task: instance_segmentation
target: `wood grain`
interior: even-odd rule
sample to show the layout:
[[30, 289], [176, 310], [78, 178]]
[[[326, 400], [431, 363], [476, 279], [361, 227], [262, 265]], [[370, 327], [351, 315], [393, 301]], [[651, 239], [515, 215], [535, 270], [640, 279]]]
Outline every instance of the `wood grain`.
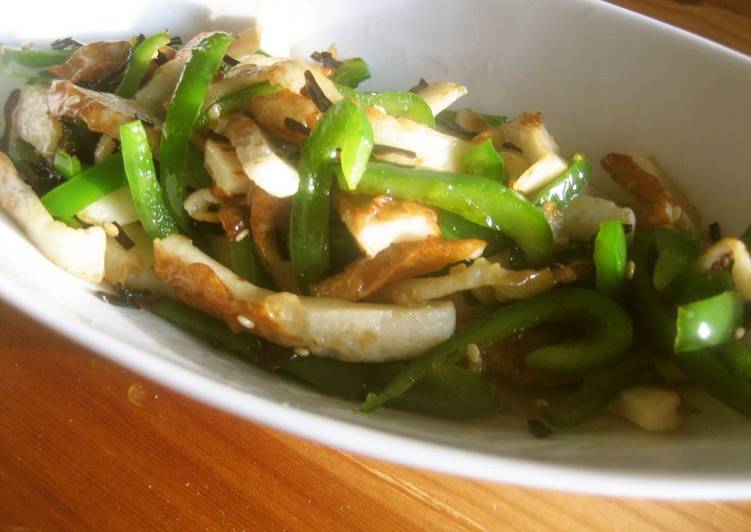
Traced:
[[[48, 530], [450, 530], [751, 530], [751, 503], [687, 503], [626, 500], [567, 494], [473, 481], [389, 464], [340, 452], [245, 421], [185, 398], [107, 361], [57, 335], [4, 304], [0, 307], [0, 531]], [[751, 1], [710, 0], [702, 2], [678, 2], [667, 0], [617, 0], [620, 4], [691, 30], [747, 53], [751, 53]]]

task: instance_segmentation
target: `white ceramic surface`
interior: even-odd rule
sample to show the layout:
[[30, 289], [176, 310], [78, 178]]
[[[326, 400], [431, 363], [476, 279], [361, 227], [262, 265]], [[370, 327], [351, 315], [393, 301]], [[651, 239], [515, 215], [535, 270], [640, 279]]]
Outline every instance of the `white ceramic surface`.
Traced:
[[[292, 36], [293, 53], [301, 57], [335, 42], [343, 56], [363, 55], [375, 73], [370, 88], [410, 87], [418, 78], [459, 80], [471, 89], [463, 104], [511, 115], [524, 110], [544, 112], [548, 126], [566, 152], [585, 151], [595, 160], [608, 151], [642, 148], [654, 152], [711, 220], [718, 220], [726, 231], [739, 231], [749, 218], [747, 203], [751, 196], [751, 59], [668, 26], [594, 0], [527, 0], [485, 1], [381, 0], [377, 2], [320, 1], [274, 2]], [[4, 216], [0, 215], [0, 295], [36, 318], [115, 361], [189, 395], [250, 419], [348, 450], [416, 466], [487, 479], [533, 486], [616, 495], [682, 498], [739, 498], [751, 496], [751, 423], [707, 398], [697, 399], [701, 413], [690, 417], [683, 429], [668, 435], [644, 433], [614, 419], [598, 419], [548, 440], [535, 440], [526, 430], [526, 420], [503, 415], [478, 423], [453, 423], [384, 410], [370, 416], [359, 415], [352, 404], [328, 398], [201, 346], [179, 331], [143, 312], [112, 307], [91, 296], [91, 288], [49, 264]], [[13, 4], [0, 20], [0, 42], [47, 41], [59, 37], [122, 37], [168, 28], [186, 37], [199, 28], [240, 30], [255, 16], [252, 1], [216, 2], [209, 8], [189, 2], [130, 0], [126, 3], [25, 1]], [[0, 84], [3, 100], [13, 84], [3, 78]]]

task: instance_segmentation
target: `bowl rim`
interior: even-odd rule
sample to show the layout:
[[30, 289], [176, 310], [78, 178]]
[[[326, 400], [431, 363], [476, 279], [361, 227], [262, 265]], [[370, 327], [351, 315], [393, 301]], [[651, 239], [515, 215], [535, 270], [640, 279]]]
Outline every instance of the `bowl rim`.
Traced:
[[39, 305], [34, 297], [5, 277], [0, 276], [0, 297], [46, 326], [113, 362], [196, 400], [257, 423], [342, 450], [403, 465], [476, 479], [530, 487], [596, 495], [689, 500], [712, 499], [736, 500], [751, 498], [751, 478], [725, 478], [691, 474], [679, 475], [588, 466], [541, 463], [533, 459], [511, 458], [472, 451], [356, 425], [275, 402], [216, 381], [104, 333], [63, 313], [56, 313], [52, 306]]

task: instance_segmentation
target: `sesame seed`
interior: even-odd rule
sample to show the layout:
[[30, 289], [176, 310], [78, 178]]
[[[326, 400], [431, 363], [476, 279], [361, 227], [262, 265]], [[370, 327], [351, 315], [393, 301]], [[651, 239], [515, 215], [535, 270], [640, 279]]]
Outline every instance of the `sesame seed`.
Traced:
[[303, 347], [297, 347], [293, 349], [294, 353], [299, 356], [304, 357], [308, 356], [310, 354], [309, 350]]
[[215, 104], [209, 108], [208, 112], [208, 116], [210, 120], [215, 121], [219, 119], [221, 115], [221, 110], [219, 105]]
[[235, 236], [235, 242], [239, 242], [241, 241], [249, 235], [249, 229], [246, 228], [239, 233]]
[[238, 323], [242, 326], [247, 329], [252, 329], [255, 327], [255, 323], [250, 319], [247, 317], [243, 315], [238, 315], [237, 318]]
[[734, 332], [734, 336], [736, 340], [740, 340], [744, 338], [746, 334], [746, 329], [743, 327], [737, 327]]
[[626, 269], [626, 278], [630, 281], [633, 277], [635, 272], [635, 268], [636, 266], [634, 261], [630, 260], [627, 262]]

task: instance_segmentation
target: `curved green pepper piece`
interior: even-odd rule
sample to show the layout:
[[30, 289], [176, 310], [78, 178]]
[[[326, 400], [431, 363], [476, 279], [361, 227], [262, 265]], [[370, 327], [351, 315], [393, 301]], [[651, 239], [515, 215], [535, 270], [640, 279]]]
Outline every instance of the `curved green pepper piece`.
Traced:
[[543, 416], [547, 422], [556, 427], [563, 428], [572, 427], [595, 415], [605, 407], [622, 389], [636, 381], [644, 367], [643, 361], [630, 360], [621, 365], [596, 371], [586, 376], [579, 387], [564, 404], [548, 405], [543, 408]]
[[732, 339], [736, 328], [740, 325], [742, 317], [742, 306], [740, 297], [735, 291], [726, 291], [721, 294], [678, 307], [676, 326], [675, 351], [677, 353], [718, 345]]
[[135, 209], [147, 235], [152, 239], [159, 238], [164, 238], [178, 231], [177, 223], [171, 214], [155, 172], [152, 155], [144, 127], [140, 120], [124, 124], [120, 128], [120, 138], [123, 163]]
[[81, 161], [74, 155], [69, 154], [64, 150], [58, 147], [53, 160], [53, 167], [58, 173], [66, 179], [70, 179], [78, 174], [82, 171]]
[[462, 165], [467, 174], [485, 177], [499, 182], [504, 185], [508, 185], [509, 177], [503, 160], [501, 156], [494, 147], [491, 138], [479, 144], [476, 144], [465, 153], [462, 158]]
[[87, 206], [104, 196], [122, 187], [127, 183], [123, 166], [123, 160], [120, 153], [115, 153], [94, 166], [82, 172], [50, 191], [41, 198], [43, 204], [53, 217], [60, 218], [71, 218]]
[[151, 62], [158, 54], [159, 48], [167, 44], [170, 39], [169, 33], [165, 31], [148, 37], [145, 39], [134, 49], [123, 76], [120, 83], [115, 91], [116, 94], [125, 98], [131, 98], [139, 88], [142, 81]]
[[256, 337], [248, 333], [233, 333], [224, 322], [173, 299], [165, 298], [150, 303], [146, 306], [147, 310], [180, 328], [184, 329], [216, 346], [220, 347], [237, 354], [257, 359], [260, 352], [260, 343]]
[[251, 237], [247, 237], [237, 242], [233, 242], [230, 246], [229, 259], [231, 270], [238, 275], [246, 279], [255, 286], [264, 287], [268, 287], [269, 283], [268, 277], [257, 256], [254, 244]]
[[298, 170], [300, 177], [299, 188], [292, 201], [290, 235], [290, 253], [293, 266], [302, 286], [307, 287], [309, 283], [320, 280], [330, 267], [329, 245], [331, 186], [337, 149], [341, 149], [339, 168], [343, 176], [343, 188], [354, 188], [360, 180], [373, 147], [373, 134], [369, 121], [360, 107], [351, 101], [341, 100], [327, 110], [321, 117], [309, 137], [301, 154]]
[[398, 117], [404, 117], [431, 127], [435, 127], [435, 120], [433, 115], [431, 109], [422, 97], [417, 94], [411, 92], [389, 91], [378, 93], [369, 92], [367, 93], [361, 93], [342, 85], [336, 87], [344, 97], [349, 98], [358, 103], [364, 107], [368, 107], [376, 105], [384, 109], [387, 114]]
[[211, 108], [216, 109], [217, 114], [216, 119], [222, 117], [234, 111], [244, 108], [250, 98], [272, 94], [282, 89], [281, 85], [275, 84], [271, 84], [267, 81], [263, 81], [248, 86], [220, 97], [205, 106], [198, 119], [197, 127], [202, 128], [207, 128], [212, 120], [209, 116]]
[[698, 384], [713, 397], [747, 417], [751, 418], [751, 384], [747, 378], [734, 375], [713, 353], [705, 349], [675, 353], [675, 360], [679, 368], [692, 380]]
[[656, 290], [663, 290], [668, 286], [680, 275], [691, 270], [699, 255], [699, 245], [695, 236], [688, 232], [670, 228], [655, 228], [649, 232], [658, 256], [654, 266], [653, 283]]
[[362, 82], [370, 78], [371, 74], [367, 63], [361, 58], [351, 58], [344, 60], [331, 77], [332, 81], [338, 84], [351, 88], [356, 88]]
[[188, 146], [195, 125], [198, 119], [206, 92], [221, 62], [232, 37], [228, 33], [216, 32], [207, 36], [191, 50], [191, 58], [187, 63], [170, 103], [163, 126], [159, 155], [161, 184], [165, 191], [168, 205], [181, 231], [188, 232], [189, 220], [183, 206], [186, 193], [187, 172], [186, 165]]
[[582, 320], [590, 324], [592, 333], [584, 340], [540, 348], [532, 352], [526, 357], [525, 362], [531, 368], [552, 372], [579, 373], [606, 366], [619, 359], [632, 343], [632, 327], [630, 318], [618, 304], [595, 291], [577, 288], [560, 288], [527, 300], [519, 301], [498, 310], [460, 331], [412, 362], [389, 382], [379, 394], [370, 394], [360, 409], [365, 412], [371, 412], [391, 400], [401, 395], [422, 379], [434, 368], [452, 365], [465, 356], [467, 345], [474, 343], [481, 349], [521, 331], [546, 322], [569, 322], [573, 320]]
[[627, 248], [626, 235], [622, 223], [616, 220], [610, 220], [601, 223], [595, 239], [594, 250], [594, 259], [596, 278], [596, 285], [599, 290], [612, 297], [616, 297], [622, 292], [626, 278]]
[[369, 163], [357, 187], [357, 191], [371, 195], [385, 194], [434, 206], [461, 216], [474, 223], [502, 232], [514, 240], [525, 254], [532, 266], [541, 266], [548, 262], [552, 254], [552, 232], [544, 214], [517, 193], [497, 182], [482, 177], [441, 172], [423, 169], [411, 169], [383, 163]]
[[711, 270], [703, 272], [686, 272], [676, 277], [664, 294], [671, 301], [679, 305], [688, 303], [714, 296], [726, 291], [734, 289], [731, 272], [723, 270]]
[[751, 350], [742, 341], [732, 341], [718, 347], [718, 352], [730, 373], [736, 376], [751, 380]]
[[12, 63], [29, 68], [44, 68], [53, 66], [64, 63], [72, 54], [73, 50], [43, 50], [31, 48], [19, 48], [4, 46], [0, 55], [0, 62], [4, 65]]
[[444, 210], [438, 209], [438, 224], [443, 238], [452, 240], [476, 238], [483, 240], [488, 244], [484, 252], [486, 256], [508, 248], [512, 245], [511, 239], [501, 232], [473, 223], [460, 216]]
[[540, 190], [531, 200], [534, 205], [540, 206], [547, 202], [552, 202], [561, 207], [578, 195], [582, 188], [589, 182], [591, 175], [591, 166], [587, 157], [582, 154], [577, 153], [572, 156], [569, 167], [562, 174]]

